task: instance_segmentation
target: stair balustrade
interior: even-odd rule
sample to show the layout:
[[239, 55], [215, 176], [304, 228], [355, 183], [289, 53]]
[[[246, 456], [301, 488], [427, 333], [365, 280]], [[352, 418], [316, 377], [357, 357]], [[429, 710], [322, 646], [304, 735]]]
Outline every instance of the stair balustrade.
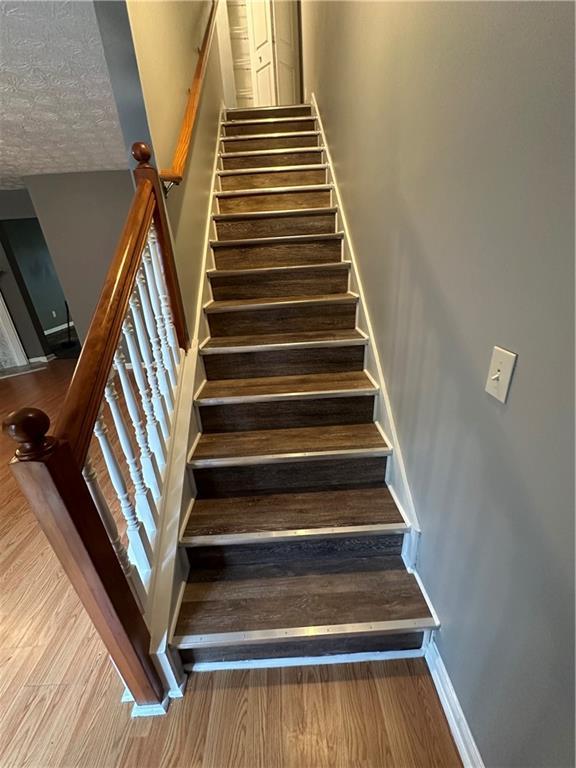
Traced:
[[163, 189], [156, 170], [149, 163], [151, 152], [144, 144], [135, 144], [132, 152], [137, 161], [135, 195], [97, 307], [53, 433], [49, 435], [49, 416], [35, 408], [23, 409], [8, 416], [3, 428], [18, 444], [11, 466], [29, 503], [109, 651], [111, 657], [137, 704], [160, 704], [166, 694], [150, 653], [150, 634], [145, 617], [156, 552], [168, 448], [170, 443], [181, 359], [189, 345], [165, 209]]

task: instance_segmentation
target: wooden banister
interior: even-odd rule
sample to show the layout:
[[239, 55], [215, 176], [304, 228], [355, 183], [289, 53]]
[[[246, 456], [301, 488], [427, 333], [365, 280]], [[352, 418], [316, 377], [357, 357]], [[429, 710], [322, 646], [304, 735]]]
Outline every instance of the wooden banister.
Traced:
[[11, 468], [53, 549], [122, 676], [138, 704], [159, 704], [164, 697], [162, 684], [149, 654], [150, 635], [83, 478], [69, 444], [56, 438], [46, 436], [50, 423], [48, 416], [40, 410], [32, 408], [9, 414], [2, 427], [18, 444]]
[[109, 372], [120, 337], [123, 320], [125, 316], [156, 204], [153, 185], [150, 180], [144, 179], [138, 183], [129, 213], [85, 341], [55, 429], [55, 437], [68, 442], [77, 466], [81, 470], [85, 461]]
[[196, 121], [210, 51], [215, 28], [218, 0], [213, 0], [209, 18], [196, 66], [192, 83], [189, 92], [186, 108], [182, 122], [177, 143], [172, 160], [171, 168], [160, 170], [161, 181], [170, 182], [177, 185], [182, 181], [187, 163], [190, 145]]

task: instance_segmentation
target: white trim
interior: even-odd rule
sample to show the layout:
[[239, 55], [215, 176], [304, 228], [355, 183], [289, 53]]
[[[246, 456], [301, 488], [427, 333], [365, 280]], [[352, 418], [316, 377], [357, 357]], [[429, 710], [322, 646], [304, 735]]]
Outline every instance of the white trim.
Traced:
[[0, 291], [0, 326], [5, 333], [5, 338], [9, 348], [10, 353], [13, 358], [12, 364], [7, 367], [18, 367], [27, 365], [29, 361], [4, 299]]
[[159, 716], [166, 715], [170, 701], [170, 700], [167, 696], [161, 703], [155, 704], [146, 704], [140, 705], [135, 703], [132, 708], [131, 715], [132, 718]]
[[380, 651], [360, 653], [337, 654], [324, 656], [289, 657], [216, 662], [197, 662], [185, 665], [185, 669], [196, 672], [208, 672], [224, 670], [279, 668], [302, 666], [318, 666], [357, 663], [384, 661], [411, 658], [422, 658], [426, 652], [426, 646], [423, 641], [422, 647], [410, 650]]
[[57, 357], [53, 354], [48, 354], [48, 355], [31, 358], [27, 359], [27, 362], [32, 363], [46, 363], [51, 361], [55, 359]]
[[[169, 629], [175, 612], [179, 607], [178, 598], [187, 576], [186, 556], [180, 552], [179, 543], [180, 521], [183, 507], [188, 505], [188, 488], [186, 472], [186, 458], [189, 435], [189, 416], [192, 406], [192, 388], [197, 358], [197, 344], [193, 343], [187, 354], [182, 354], [179, 370], [176, 402], [172, 422], [172, 432], [169, 444], [162, 497], [158, 511], [159, 525], [157, 532], [152, 565], [152, 575], [145, 617], [150, 630], [150, 652], [170, 698], [181, 698], [186, 676], [168, 646]], [[136, 716], [159, 714], [142, 709]]]
[[357, 291], [360, 297], [360, 302], [367, 326], [366, 330], [370, 338], [369, 348], [374, 360], [377, 376], [380, 386], [380, 395], [385, 414], [385, 423], [390, 431], [394, 460], [388, 464], [398, 469], [406, 513], [413, 528], [419, 532], [420, 527], [408, 481], [407, 474], [387, 388], [368, 308], [362, 281], [359, 273], [358, 262], [353, 245], [335, 172], [333, 160], [326, 139], [324, 127], [320, 115], [315, 93], [311, 93], [311, 101], [314, 115], [322, 138], [321, 142], [325, 151], [334, 194], [338, 208], [345, 240], [351, 257], [353, 273], [357, 286]]
[[484, 768], [483, 761], [447, 671], [435, 642], [431, 640], [425, 652], [425, 658], [437, 691], [455, 743], [465, 768]]
[[54, 327], [48, 329], [44, 329], [44, 333], [45, 335], [49, 335], [68, 328], [68, 324], [71, 328], [74, 328], [74, 322], [70, 320], [70, 323], [64, 323]]

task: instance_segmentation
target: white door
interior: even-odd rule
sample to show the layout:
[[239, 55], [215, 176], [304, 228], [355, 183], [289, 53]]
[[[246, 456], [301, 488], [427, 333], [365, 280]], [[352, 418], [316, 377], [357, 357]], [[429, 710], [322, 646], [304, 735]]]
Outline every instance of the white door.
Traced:
[[297, 0], [247, 0], [248, 22], [254, 89], [254, 106], [271, 106], [300, 103], [300, 50]]
[[28, 359], [20, 341], [19, 337], [5, 303], [2, 295], [0, 291], [0, 369], [21, 366], [28, 364]]
[[254, 83], [254, 96], [255, 106], [265, 106], [277, 104], [276, 82], [274, 62], [272, 16], [270, 0], [248, 0], [248, 15]]
[[297, 0], [273, 0], [272, 4], [277, 94], [277, 105], [295, 104], [300, 102], [300, 61], [298, 15]]

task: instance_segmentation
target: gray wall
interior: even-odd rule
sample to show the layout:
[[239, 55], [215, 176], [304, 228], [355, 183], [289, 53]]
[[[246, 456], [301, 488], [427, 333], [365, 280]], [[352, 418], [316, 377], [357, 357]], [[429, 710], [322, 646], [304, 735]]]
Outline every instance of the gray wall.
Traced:
[[24, 189], [17, 189], [13, 190], [0, 190], [0, 220], [11, 219], [32, 218], [36, 215], [28, 192]]
[[[391, 399], [415, 504], [423, 529], [418, 568], [443, 624], [437, 643], [487, 766], [565, 766], [574, 765], [574, 522], [574, 123], [574, 6], [570, 3], [417, 3], [311, 2], [303, 2], [304, 71], [306, 92], [315, 92], [327, 132]], [[492, 345], [510, 348], [520, 355], [508, 403], [503, 406], [483, 392]]]
[[0, 231], [9, 243], [12, 256], [22, 277], [43, 330], [46, 331], [66, 323], [65, 298], [38, 221], [35, 217], [30, 219], [18, 219], [0, 222]]
[[101, 171], [80, 173], [50, 174], [26, 177], [25, 181], [64, 292], [80, 339], [84, 339], [101, 291], [108, 267], [115, 251], [134, 193], [132, 177], [129, 171]]

